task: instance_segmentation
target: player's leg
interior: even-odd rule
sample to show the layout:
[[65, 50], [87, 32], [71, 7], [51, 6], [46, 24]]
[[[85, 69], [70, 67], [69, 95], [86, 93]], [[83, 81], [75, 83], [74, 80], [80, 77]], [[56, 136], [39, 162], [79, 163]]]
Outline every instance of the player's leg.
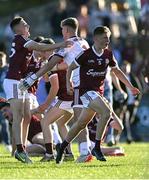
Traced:
[[45, 144], [46, 152], [45, 156], [41, 159], [41, 162], [44, 162], [54, 160], [53, 143], [53, 136], [51, 126], [52, 122], [53, 123], [62, 116], [63, 116], [63, 115], [62, 111], [58, 111], [60, 110], [56, 107], [52, 107], [54, 108], [49, 109], [42, 120], [41, 119], [41, 123], [43, 134]]
[[61, 145], [58, 152], [57, 151], [56, 163], [60, 163], [62, 159], [63, 154], [65, 149], [68, 145], [81, 131], [82, 130], [84, 129], [89, 122], [94, 117], [95, 113], [92, 109], [87, 108], [83, 108], [81, 113], [80, 116], [79, 116], [77, 121], [73, 124], [68, 133], [65, 139]]
[[4, 84], [4, 88], [6, 93], [7, 99], [8, 99], [10, 103], [10, 107], [13, 114], [12, 132], [14, 139], [14, 141], [16, 145], [17, 150], [15, 153], [15, 158], [24, 163], [32, 163], [32, 162], [28, 157], [24, 150], [23, 144], [22, 133], [22, 125], [23, 119], [24, 103], [25, 93], [24, 93], [18, 88], [19, 82], [20, 81], [15, 80], [5, 79]]
[[43, 146], [44, 146], [44, 143], [43, 132], [41, 132], [33, 136], [32, 141], [33, 144], [39, 144]]
[[[77, 163], [90, 162], [93, 158], [91, 154], [89, 146], [90, 146], [90, 142], [89, 137], [88, 129], [86, 126], [79, 134], [76, 139], [77, 139], [77, 140], [79, 147], [80, 156], [78, 157], [76, 161]], [[75, 106], [73, 109], [74, 111], [74, 116], [73, 123], [75, 123], [78, 119], [79, 115], [81, 114], [82, 108], [83, 107], [79, 107]]]
[[[96, 95], [95, 95], [93, 100], [91, 102], [90, 100], [89, 107], [92, 109], [98, 113], [96, 114], [100, 114], [101, 118], [101, 120], [97, 122], [96, 137], [95, 146], [92, 151], [92, 154], [96, 156], [97, 160], [104, 161], [106, 161], [106, 159], [105, 159], [103, 154], [101, 150], [100, 144], [104, 133], [105, 131], [106, 126], [111, 116], [112, 112], [111, 108], [110, 107], [106, 102], [102, 96], [100, 96], [100, 95], [96, 97]], [[91, 94], [87, 94], [91, 97], [93, 95]]]
[[[80, 156], [77, 158], [76, 162], [80, 163], [81, 162], [88, 162], [92, 160], [92, 157], [89, 146], [90, 146], [90, 142], [89, 137], [88, 129], [86, 126], [85, 129], [83, 129], [77, 137], [77, 139], [76, 137], [79, 147]], [[75, 88], [74, 91], [74, 97], [73, 106], [74, 116], [73, 123], [75, 123], [78, 119], [79, 115], [80, 116], [83, 106], [82, 101], [80, 99], [79, 89], [77, 88]]]
[[9, 100], [10, 104], [10, 107], [13, 114], [12, 132], [15, 139], [15, 141], [16, 145], [20, 145], [20, 148], [18, 148], [19, 153], [20, 152], [24, 150], [23, 147], [23, 143], [21, 134], [22, 132], [22, 128], [21, 123], [22, 123], [23, 107], [23, 103], [22, 99], [11, 99]]
[[[73, 114], [67, 111], [60, 109], [62, 110], [64, 115], [62, 117], [57, 120], [57, 124], [61, 138], [63, 139], [61, 140], [64, 140], [68, 132], [68, 130], [67, 123], [73, 118]], [[69, 160], [70, 159], [70, 160], [74, 160], [74, 157], [72, 153], [71, 144], [69, 144], [66, 149], [65, 156], [66, 157], [65, 160]], [[69, 157], [70, 155], [70, 158]]]
[[27, 140], [29, 128], [30, 123], [31, 119], [30, 106], [30, 100], [29, 99], [25, 99], [24, 102], [24, 104], [23, 108], [24, 106], [23, 115], [24, 117], [22, 125], [22, 137], [24, 146], [26, 147]]

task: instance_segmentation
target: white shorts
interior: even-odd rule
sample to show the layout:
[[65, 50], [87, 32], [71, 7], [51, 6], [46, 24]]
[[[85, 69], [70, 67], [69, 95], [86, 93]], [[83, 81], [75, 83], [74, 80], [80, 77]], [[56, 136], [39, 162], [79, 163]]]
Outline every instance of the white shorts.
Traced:
[[99, 93], [95, 91], [89, 91], [87, 92], [80, 97], [81, 101], [82, 101], [83, 107], [88, 108], [90, 107], [88, 106], [90, 102], [98, 97], [101, 97]]
[[53, 107], [58, 107], [56, 108], [62, 109], [71, 113], [73, 113], [72, 102], [74, 101], [64, 101], [57, 99], [56, 99], [54, 104], [53, 102]]
[[83, 108], [83, 106], [82, 102], [80, 98], [79, 88], [74, 88], [74, 95], [73, 99], [74, 97], [73, 102], [73, 108], [77, 108], [75, 107], [79, 108]]
[[20, 82], [19, 80], [7, 79], [5, 79], [3, 84], [4, 90], [6, 94], [6, 99], [8, 100], [13, 98], [18, 99], [22, 99], [26, 98], [24, 99], [29, 99], [29, 95], [28, 91], [21, 91], [18, 87], [18, 86]]
[[29, 93], [30, 107], [31, 110], [38, 107], [39, 105], [38, 100], [37, 102], [37, 98], [34, 94], [30, 93]]

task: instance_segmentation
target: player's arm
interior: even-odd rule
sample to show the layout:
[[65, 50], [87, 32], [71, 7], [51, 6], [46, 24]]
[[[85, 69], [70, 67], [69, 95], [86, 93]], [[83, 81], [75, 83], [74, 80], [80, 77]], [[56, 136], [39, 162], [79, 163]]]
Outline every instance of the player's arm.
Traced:
[[54, 55], [47, 64], [46, 64], [38, 71], [34, 74], [33, 74], [29, 77], [26, 78], [20, 82], [19, 87], [21, 90], [27, 90], [31, 85], [32, 87], [32, 85], [38, 78], [42, 76], [49, 71], [58, 63], [61, 61], [61, 57], [57, 56]]
[[61, 70], [65, 70], [68, 69], [68, 64], [64, 62], [63, 62], [59, 64], [56, 64], [51, 70], [52, 72]]
[[68, 68], [66, 76], [66, 81], [67, 93], [70, 95], [74, 94], [73, 93], [72, 84], [70, 80], [71, 78], [72, 71], [77, 68], [78, 68], [78, 66], [75, 62], [74, 60]]
[[120, 84], [120, 82], [118, 78], [117, 77], [114, 72], [111, 71], [110, 73], [112, 78], [112, 81], [117, 90], [119, 90], [120, 94], [122, 99], [125, 100], [127, 97], [127, 95], [122, 88]]
[[49, 93], [44, 103], [42, 104], [31, 112], [34, 113], [43, 113], [49, 106], [52, 102], [56, 96], [59, 89], [59, 82], [57, 73], [54, 74], [49, 77], [49, 79], [51, 86]]
[[49, 44], [39, 43], [32, 40], [28, 41], [28, 42], [24, 44], [24, 47], [30, 50], [43, 51], [50, 51], [55, 49], [68, 47], [72, 45], [72, 42], [71, 41], [67, 41], [53, 44]]
[[115, 74], [118, 78], [120, 80], [130, 89], [133, 95], [136, 95], [140, 93], [139, 89], [135, 88], [127, 78], [126, 76], [121, 70], [118, 66], [116, 66], [111, 69], [113, 73], [114, 71]]

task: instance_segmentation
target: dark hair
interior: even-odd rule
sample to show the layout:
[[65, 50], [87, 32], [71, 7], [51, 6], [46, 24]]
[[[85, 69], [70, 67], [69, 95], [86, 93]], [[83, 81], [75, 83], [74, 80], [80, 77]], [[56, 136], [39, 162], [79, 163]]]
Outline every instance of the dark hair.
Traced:
[[9, 102], [4, 98], [0, 97], [0, 111], [3, 107], [7, 106], [10, 106]]
[[110, 36], [111, 34], [111, 33], [110, 29], [106, 26], [99, 26], [95, 28], [93, 33], [94, 37], [96, 35], [101, 35], [105, 33], [109, 33]]
[[51, 38], [44, 38], [44, 40], [40, 41], [40, 43], [51, 44], [55, 44], [54, 40]]
[[36, 36], [33, 40], [36, 42], [40, 42], [44, 40], [44, 37], [42, 36]]
[[77, 30], [79, 26], [78, 20], [76, 18], [70, 17], [68, 18], [67, 18], [61, 21], [61, 27], [64, 26], [68, 26], [74, 29], [75, 30]]
[[23, 19], [22, 17], [16, 17], [10, 22], [10, 26], [13, 31], [14, 29], [14, 27], [20, 23]]

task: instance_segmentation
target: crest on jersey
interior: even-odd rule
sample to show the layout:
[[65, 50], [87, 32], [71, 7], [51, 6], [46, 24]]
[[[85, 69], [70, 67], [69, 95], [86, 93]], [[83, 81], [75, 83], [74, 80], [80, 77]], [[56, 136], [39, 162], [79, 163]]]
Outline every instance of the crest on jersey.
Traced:
[[107, 57], [105, 60], [106, 65], [107, 64], [109, 64], [109, 59]]
[[103, 60], [102, 58], [97, 58], [98, 64], [99, 65], [101, 65]]

